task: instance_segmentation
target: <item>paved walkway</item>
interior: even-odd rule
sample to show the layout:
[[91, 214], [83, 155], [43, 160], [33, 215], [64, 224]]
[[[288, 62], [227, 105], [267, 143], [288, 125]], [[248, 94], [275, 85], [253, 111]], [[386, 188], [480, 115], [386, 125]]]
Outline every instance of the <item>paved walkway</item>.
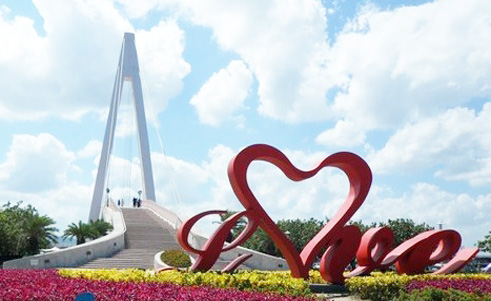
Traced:
[[[361, 301], [362, 299], [359, 298], [355, 296], [351, 296], [343, 294], [317, 294], [316, 296], [320, 298], [324, 298], [324, 300], [344, 301]], [[364, 301], [368, 301], [366, 300], [364, 300]]]

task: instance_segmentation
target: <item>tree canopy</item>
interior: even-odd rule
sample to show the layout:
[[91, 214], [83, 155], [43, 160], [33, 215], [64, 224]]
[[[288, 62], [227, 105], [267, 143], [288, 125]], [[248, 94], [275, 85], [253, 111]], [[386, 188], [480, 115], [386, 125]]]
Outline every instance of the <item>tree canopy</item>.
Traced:
[[109, 231], [113, 229], [112, 225], [103, 220], [99, 219], [88, 223], [84, 223], [80, 220], [77, 224], [73, 223], [69, 224], [62, 237], [64, 239], [71, 237], [76, 237], [77, 245], [85, 243], [87, 239], [95, 239], [102, 236], [106, 235]]
[[385, 226], [389, 227], [392, 231], [394, 235], [394, 246], [397, 246], [403, 242], [425, 231], [435, 229], [425, 223], [420, 224], [416, 224], [413, 220], [409, 219], [398, 218], [393, 220], [389, 219], [387, 223], [379, 223], [379, 226]]
[[[313, 238], [329, 220], [322, 221], [312, 218], [308, 220], [293, 219], [279, 220], [276, 223], [280, 230], [288, 236], [299, 253], [307, 242]], [[361, 221], [352, 221], [348, 223], [351, 225], [357, 225], [362, 233], [366, 232], [369, 228], [385, 226], [390, 228], [394, 235], [394, 247], [422, 232], [434, 229], [425, 223], [417, 224], [410, 219], [397, 218], [393, 220], [390, 219], [386, 222], [365, 224]], [[262, 228], [258, 228], [254, 233], [242, 246], [251, 249], [272, 255], [282, 257], [281, 253], [269, 236], [265, 232]], [[236, 238], [245, 227], [247, 222], [246, 218], [242, 218], [232, 229], [231, 234], [231, 239], [228, 239], [229, 243], [233, 238]], [[229, 211], [221, 216], [222, 222], [235, 212]]]
[[491, 230], [484, 238], [482, 241], [478, 241], [477, 243], [477, 247], [483, 251], [486, 252], [490, 252], [491, 254]]
[[18, 258], [27, 255], [31, 255], [39, 253], [40, 249], [49, 248], [58, 241], [55, 233], [59, 230], [54, 227], [55, 221], [51, 218], [45, 215], [40, 215], [36, 209], [30, 205], [23, 207], [21, 202], [17, 202], [14, 206], [9, 202], [2, 206], [0, 212], [0, 261]]

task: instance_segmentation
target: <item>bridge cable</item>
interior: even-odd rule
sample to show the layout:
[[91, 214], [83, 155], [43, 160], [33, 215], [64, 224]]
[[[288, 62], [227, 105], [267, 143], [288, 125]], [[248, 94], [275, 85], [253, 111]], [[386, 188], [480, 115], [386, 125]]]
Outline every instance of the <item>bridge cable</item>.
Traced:
[[[161, 151], [164, 156], [164, 159], [167, 165], [170, 166], [165, 150], [163, 143], [163, 140], [160, 134], [157, 121], [150, 101], [148, 101], [144, 104], [148, 105], [148, 109], [145, 111], [150, 114], [150, 118], [153, 126], [156, 132]], [[169, 172], [171, 184], [171, 191], [172, 197], [177, 203], [177, 209], [175, 213], [179, 216], [182, 208], [182, 201], [175, 179], [173, 169], [169, 167]], [[140, 73], [144, 96], [148, 96], [149, 95], [148, 91], [148, 87], [146, 86], [146, 82], [144, 79], [143, 71], [142, 73], [140, 69]], [[144, 97], [145, 100], [150, 98]]]

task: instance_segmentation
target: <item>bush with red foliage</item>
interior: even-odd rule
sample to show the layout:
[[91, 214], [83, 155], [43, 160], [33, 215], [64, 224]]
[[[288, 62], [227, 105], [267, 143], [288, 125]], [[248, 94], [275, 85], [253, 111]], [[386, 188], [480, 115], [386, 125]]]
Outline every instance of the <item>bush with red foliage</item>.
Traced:
[[414, 290], [422, 290], [428, 288], [432, 288], [444, 290], [452, 289], [468, 293], [491, 294], [491, 279], [475, 279], [471, 278], [463, 279], [441, 278], [443, 279], [414, 280], [413, 280], [406, 286], [406, 290], [410, 292]]

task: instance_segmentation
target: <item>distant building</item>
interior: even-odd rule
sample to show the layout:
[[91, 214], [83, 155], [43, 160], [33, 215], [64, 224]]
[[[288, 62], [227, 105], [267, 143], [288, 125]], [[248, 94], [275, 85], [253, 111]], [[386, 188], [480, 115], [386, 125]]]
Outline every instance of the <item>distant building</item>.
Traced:
[[485, 268], [489, 266], [491, 263], [491, 253], [480, 251], [476, 256], [464, 269], [464, 271], [481, 272], [483, 272]]

